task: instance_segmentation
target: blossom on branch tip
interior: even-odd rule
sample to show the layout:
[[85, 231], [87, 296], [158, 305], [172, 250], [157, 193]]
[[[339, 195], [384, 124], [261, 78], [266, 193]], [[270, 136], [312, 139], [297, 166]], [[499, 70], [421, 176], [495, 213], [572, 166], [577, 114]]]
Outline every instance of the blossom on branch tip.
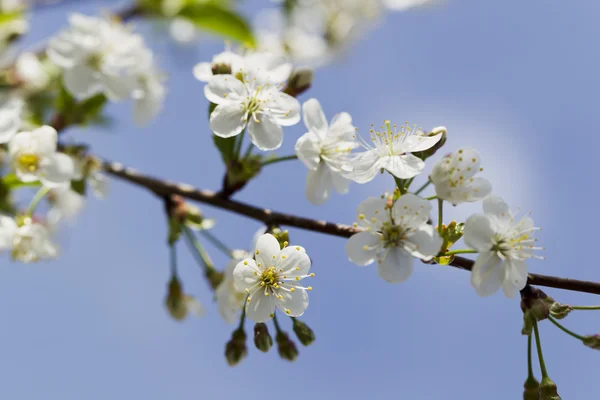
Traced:
[[473, 202], [481, 200], [485, 198], [491, 193], [492, 189], [491, 183], [487, 179], [474, 176], [479, 172], [484, 170], [480, 166], [481, 156], [477, 150], [469, 148], [465, 148], [457, 151], [443, 158], [434, 165], [430, 178], [431, 182], [435, 185], [436, 193], [437, 197], [450, 202], [455, 205], [466, 202]]
[[52, 241], [50, 232], [46, 226], [27, 217], [19, 224], [11, 217], [0, 215], [0, 251], [10, 250], [12, 259], [18, 261], [25, 263], [36, 262], [45, 259], [54, 259], [58, 254], [58, 246]]
[[358, 183], [365, 183], [371, 181], [383, 168], [396, 177], [402, 179], [410, 179], [421, 173], [425, 165], [422, 160], [410, 153], [426, 150], [435, 145], [442, 137], [445, 127], [438, 128], [439, 132], [433, 136], [427, 136], [421, 128], [411, 127], [407, 124], [400, 127], [398, 132], [396, 125], [392, 126], [389, 121], [385, 121], [385, 127], [380, 127], [383, 131], [370, 130], [372, 145], [363, 140], [362, 145], [366, 150], [355, 157], [342, 167], [345, 172], [345, 176]]
[[360, 266], [365, 266], [377, 261], [379, 274], [382, 278], [391, 283], [403, 282], [409, 278], [413, 270], [413, 258], [416, 257], [425, 261], [431, 260], [439, 252], [442, 245], [442, 240], [437, 232], [428, 222], [431, 206], [428, 202], [417, 196], [409, 193], [401, 196], [390, 209], [385, 199], [371, 197], [360, 204], [357, 210], [358, 217], [355, 226], [365, 228], [365, 231], [354, 234], [347, 242], [346, 251], [350, 261]]
[[275, 150], [281, 146], [283, 139], [283, 131], [282, 126], [292, 126], [300, 121], [300, 103], [293, 97], [281, 92], [279, 87], [244, 74], [242, 82], [233, 75], [215, 75], [209, 81], [204, 90], [206, 98], [217, 106], [210, 115], [210, 127], [216, 136], [225, 138], [239, 135], [247, 126], [252, 143], [261, 150]]
[[57, 152], [57, 133], [55, 129], [49, 126], [43, 126], [28, 132], [26, 131], [17, 133], [8, 144], [8, 151], [11, 165], [17, 176], [22, 182], [33, 182], [39, 180], [46, 186], [51, 187], [55, 187], [67, 185], [74, 176], [75, 172], [75, 167], [72, 158], [65, 154]]
[[273, 318], [276, 308], [290, 316], [301, 316], [308, 306], [308, 291], [312, 290], [312, 286], [304, 287], [299, 285], [300, 280], [313, 276], [315, 274], [309, 273], [311, 262], [303, 247], [291, 245], [281, 249], [280, 244], [272, 234], [264, 234], [258, 239], [254, 253], [255, 259], [247, 258], [237, 264], [233, 272], [236, 288], [247, 295], [246, 306], [246, 316], [256, 322], [265, 322]]
[[314, 97], [303, 104], [303, 116], [305, 125], [309, 131], [298, 139], [295, 148], [297, 156], [309, 169], [306, 182], [306, 197], [312, 204], [322, 204], [328, 199], [332, 188], [341, 194], [347, 193], [349, 180], [342, 175], [341, 167], [349, 161], [351, 151], [359, 145], [354, 138], [356, 128], [352, 124], [351, 116], [347, 113], [337, 114], [332, 121], [328, 124], [320, 104]]
[[464, 240], [466, 244], [479, 252], [472, 269], [471, 278], [471, 283], [480, 296], [488, 296], [494, 294], [501, 286], [506, 297], [513, 297], [517, 292], [525, 287], [528, 277], [527, 267], [525, 261], [530, 258], [544, 258], [534, 255], [534, 251], [544, 249], [535, 245], [538, 239], [534, 238], [534, 232], [540, 229], [535, 226], [529, 214], [516, 221], [514, 213], [510, 212], [507, 204], [500, 198], [496, 196], [490, 196], [483, 201], [484, 214], [475, 214], [467, 219], [464, 231]]

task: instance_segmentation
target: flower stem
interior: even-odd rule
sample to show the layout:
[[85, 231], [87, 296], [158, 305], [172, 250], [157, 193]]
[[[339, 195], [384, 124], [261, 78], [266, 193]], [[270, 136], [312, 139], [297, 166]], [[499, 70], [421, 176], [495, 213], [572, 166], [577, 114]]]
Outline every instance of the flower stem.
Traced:
[[532, 334], [528, 335], [528, 344], [527, 348], [528, 354], [527, 358], [528, 364], [528, 380], [534, 378], [533, 372], [532, 361]]
[[474, 254], [478, 253], [478, 251], [473, 249], [457, 249], [459, 250], [454, 250], [448, 251], [442, 254], [441, 256], [446, 256], [458, 254]]
[[289, 160], [293, 160], [297, 159], [297, 156], [295, 155], [290, 155], [288, 156], [287, 156], [266, 160], [261, 163], [261, 167], [263, 167], [267, 165], [276, 163]]
[[231, 258], [233, 257], [232, 254], [233, 254], [232, 250], [227, 247], [223, 242], [207, 230], [201, 230], [200, 233], [225, 255]]
[[251, 142], [248, 146], [244, 154], [244, 157], [242, 158], [247, 159], [251, 155], [252, 151], [254, 148], [254, 144]]
[[29, 205], [29, 206], [26, 212], [26, 216], [31, 217], [33, 214], [40, 201], [49, 193], [51, 189], [47, 187], [43, 186], [37, 191], [37, 192]]
[[553, 318], [553, 317], [549, 315], [548, 318], [551, 322], [564, 332], [577, 339], [583, 341], [584, 337], [573, 332], [568, 329], [561, 324]]
[[204, 249], [200, 242], [196, 238], [192, 232], [190, 228], [184, 226], [183, 231], [186, 237], [188, 244], [194, 249], [193, 253], [196, 254], [197, 261], [199, 261], [199, 264], [203, 267], [206, 272], [214, 270], [214, 265], [208, 254]]
[[406, 193], [405, 184], [404, 180], [396, 177], [396, 176], [390, 173], [394, 179], [395, 182], [398, 189], [400, 193], [400, 195], [404, 195]]
[[238, 136], [236, 139], [234, 150], [235, 158], [235, 160], [239, 160], [240, 158], [241, 147], [242, 147], [244, 137], [245, 133], [245, 130], [243, 130]]
[[282, 331], [279, 325], [276, 315], [276, 313], [274, 313], [273, 320], [274, 325], [276, 330], [278, 333]]
[[438, 199], [438, 231], [440, 235], [443, 233], [443, 227], [442, 229], [443, 221], [443, 201], [442, 199]]
[[570, 307], [574, 310], [600, 310], [600, 306], [572, 306]]
[[436, 197], [438, 196], [433, 195], [435, 196], [432, 196], [424, 198], [426, 200], [432, 200], [436, 199], [440, 200]]
[[418, 190], [413, 193], [416, 195], [418, 195], [426, 188], [431, 184], [431, 181], [429, 179], [426, 183], [421, 186]]
[[170, 268], [172, 277], [177, 277], [177, 258], [175, 244], [171, 244], [169, 247], [170, 259]]
[[246, 315], [246, 306], [249, 295], [244, 298], [244, 302], [242, 306], [242, 313], [241, 313], [239, 325], [237, 329], [239, 331], [243, 331]]
[[536, 341], [536, 345], [538, 357], [539, 360], [542, 377], [542, 379], [547, 378], [549, 378], [543, 356], [540, 337], [539, 332], [537, 321], [533, 321], [533, 327]]

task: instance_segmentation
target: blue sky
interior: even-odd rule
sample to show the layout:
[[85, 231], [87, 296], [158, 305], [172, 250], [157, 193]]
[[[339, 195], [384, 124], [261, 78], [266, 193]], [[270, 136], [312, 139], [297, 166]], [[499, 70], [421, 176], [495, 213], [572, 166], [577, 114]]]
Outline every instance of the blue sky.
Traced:
[[[15, 399], [94, 399], [236, 398], [259, 399], [278, 394], [288, 399], [322, 398], [495, 399], [520, 398], [526, 373], [526, 340], [520, 333], [522, 319], [518, 299], [479, 298], [470, 286], [468, 274], [455, 269], [419, 264], [409, 282], [390, 286], [377, 276], [375, 267], [358, 268], [346, 260], [343, 239], [291, 229], [291, 242], [307, 247], [317, 276], [304, 319], [316, 332], [317, 342], [302, 351], [295, 364], [280, 360], [275, 350], [265, 355], [250, 347], [248, 359], [233, 369], [223, 360], [223, 347], [233, 329], [220, 320], [201, 272], [184, 246], [180, 246], [180, 270], [187, 291], [197, 296], [207, 307], [206, 317], [174, 323], [162, 306], [169, 272], [162, 203], [145, 191], [114, 180], [108, 200], [91, 200], [77, 223], [62, 234], [63, 255], [57, 262], [25, 266], [5, 261], [0, 282], [0, 350], [0, 397]], [[448, 126], [448, 151], [469, 145], [481, 151], [486, 175], [493, 183], [495, 192], [512, 205], [533, 212], [547, 260], [529, 262], [530, 271], [600, 281], [594, 254], [597, 244], [597, 126], [600, 60], [597, 17], [600, 5], [594, 1], [565, 2], [557, 0], [504, 1], [448, 0], [443, 6], [387, 15], [341, 60], [317, 71], [313, 88], [301, 100], [317, 96], [329, 117], [340, 111], [350, 112], [361, 131], [386, 119], [412, 122], [424, 127]], [[73, 129], [68, 133], [74, 140], [92, 143], [95, 153], [154, 175], [218, 190], [223, 170], [208, 131], [203, 87], [191, 75], [191, 67], [223, 48], [220, 42], [206, 39], [183, 50], [168, 42], [156, 24], [138, 23], [169, 76], [169, 97], [163, 114], [142, 130], [133, 124], [129, 104], [109, 107], [115, 122], [109, 129]], [[356, 206], [365, 198], [391, 189], [394, 182], [382, 176], [366, 186], [353, 185], [347, 197], [335, 196], [322, 207], [311, 206], [304, 198], [305, 169], [299, 162], [268, 168], [236, 198], [273, 209], [345, 223], [353, 222]], [[597, 391], [597, 355], [544, 322], [541, 331], [548, 369], [564, 399], [592, 398]], [[34, 43], [63, 27], [69, 10], [93, 13], [118, 3], [109, 1], [84, 1], [44, 9], [34, 16], [33, 32], [26, 43]], [[219, 220], [214, 232], [233, 247], [246, 248], [259, 223], [203, 206], [203, 210]], [[600, 333], [598, 314], [582, 312], [571, 315], [564, 323], [579, 333]], [[567, 304], [600, 304], [598, 297], [548, 289], [546, 293]], [[304, 128], [300, 125], [286, 129], [281, 155], [289, 154]], [[463, 218], [481, 209], [479, 203], [447, 211], [447, 217]], [[243, 4], [250, 14], [268, 1]], [[221, 267], [227, 261], [213, 248], [210, 254]]]

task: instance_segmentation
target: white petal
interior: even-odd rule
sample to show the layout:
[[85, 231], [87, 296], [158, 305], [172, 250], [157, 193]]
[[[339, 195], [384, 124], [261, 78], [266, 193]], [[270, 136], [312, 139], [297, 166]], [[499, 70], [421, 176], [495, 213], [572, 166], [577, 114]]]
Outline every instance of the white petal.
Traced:
[[265, 151], [274, 150], [280, 147], [283, 141], [283, 130], [273, 119], [263, 113], [262, 115], [257, 115], [258, 121], [257, 123], [252, 117], [248, 125], [248, 132], [250, 135], [252, 143], [261, 150]]
[[393, 283], [400, 283], [406, 281], [411, 276], [413, 269], [413, 257], [403, 249], [399, 247], [392, 247], [387, 252], [386, 258], [380, 259], [378, 267], [378, 275], [388, 282]]
[[213, 75], [211, 63], [203, 62], [201, 62], [196, 65], [193, 69], [193, 73], [194, 77], [200, 81], [204, 82], [208, 82]]
[[522, 290], [526, 286], [528, 277], [527, 268], [525, 261], [512, 259], [506, 259], [506, 272], [505, 281], [509, 282], [518, 290]]
[[[50, 155], [55, 153], [57, 146], [57, 131], [52, 127], [45, 125], [30, 132], [29, 138], [30, 142], [27, 146], [31, 149], [36, 149], [33, 152], [40, 155]], [[20, 132], [17, 136], [18, 136], [26, 132]]]
[[344, 174], [347, 178], [360, 184], [369, 182], [379, 173], [380, 167], [380, 157], [373, 151], [365, 151], [350, 161], [346, 166], [342, 167]]
[[325, 163], [320, 163], [316, 170], [309, 170], [307, 175], [306, 184], [306, 197], [312, 204], [317, 205], [323, 204], [329, 197], [333, 183], [331, 175], [331, 172]]
[[281, 246], [277, 240], [273, 235], [269, 234], [264, 234], [258, 238], [256, 245], [255, 252], [255, 257], [256, 261], [259, 265], [260, 270], [263, 270], [272, 266], [273, 266], [281, 250]]
[[318, 139], [312, 132], [308, 132], [299, 138], [296, 143], [295, 148], [296, 155], [298, 156], [299, 160], [305, 164], [307, 168], [315, 170], [319, 164], [320, 160], [320, 148], [318, 143]]
[[474, 202], [482, 200], [489, 196], [492, 190], [491, 182], [485, 178], [479, 177], [470, 178], [468, 182], [460, 188], [457, 194], [455, 201], [452, 202], [455, 204], [462, 202], [458, 200], [462, 198], [462, 201], [470, 202]]
[[377, 252], [383, 248], [382, 235], [374, 232], [359, 232], [350, 237], [346, 245], [346, 253], [350, 261], [360, 266], [364, 266], [373, 263], [377, 257]]
[[94, 194], [97, 198], [102, 199], [107, 198], [109, 191], [109, 186], [108, 179], [104, 175], [99, 173], [94, 173], [90, 178], [90, 183]]
[[512, 282], [505, 280], [502, 286], [503, 291], [504, 295], [508, 298], [514, 298], [518, 290], [517, 289]]
[[329, 129], [328, 135], [337, 137], [340, 140], [344, 140], [348, 141], [354, 139], [356, 135], [356, 130], [352, 123], [352, 119], [349, 113], [343, 112], [334, 116], [331, 122]]
[[0, 215], [0, 250], [4, 250], [12, 248], [13, 244], [13, 240], [15, 235], [17, 231], [17, 227], [16, 223], [14, 219], [8, 216]]
[[183, 300], [188, 312], [193, 315], [199, 317], [203, 316], [205, 312], [204, 308], [198, 300], [192, 296], [186, 295], [185, 294]]
[[496, 233], [491, 222], [489, 217], [481, 214], [475, 214], [468, 218], [465, 224], [464, 233], [464, 242], [470, 247], [480, 252], [489, 252], [493, 245], [492, 240], [493, 237]]
[[485, 214], [495, 215], [497, 218], [504, 219], [508, 217], [510, 213], [509, 208], [506, 202], [501, 198], [497, 196], [490, 196], [483, 201], [483, 209]]
[[51, 187], [55, 187], [68, 184], [74, 175], [74, 166], [73, 159], [65, 154], [61, 153], [55, 153], [44, 158], [41, 165], [40, 175], [40, 179], [45, 186]]
[[295, 291], [275, 290], [275, 295], [279, 295], [283, 298], [277, 298], [275, 301], [279, 309], [286, 314], [293, 317], [297, 317], [302, 315], [308, 306], [309, 302], [307, 290], [297, 288]]
[[472, 285], [480, 296], [489, 296], [495, 293], [503, 284], [505, 276], [505, 270], [501, 259], [494, 252], [486, 252], [478, 255], [473, 266], [471, 276], [471, 283]]
[[439, 253], [443, 242], [437, 231], [430, 225], [424, 224], [416, 231], [407, 237], [406, 241], [408, 245], [404, 248], [414, 256], [424, 260], [428, 261]]
[[281, 274], [287, 276], [283, 279], [294, 279], [297, 277], [303, 277], [308, 274], [311, 266], [311, 261], [303, 247], [291, 245], [280, 251], [275, 262], [275, 267]]
[[432, 147], [442, 138], [443, 134], [441, 133], [434, 136], [425, 136], [414, 134], [406, 138], [403, 144], [407, 152], [414, 152], [423, 151], [428, 149]]
[[15, 135], [21, 126], [21, 119], [18, 110], [6, 110], [2, 109], [0, 112], [0, 143], [6, 143], [12, 139]]
[[392, 209], [392, 215], [396, 223], [397, 224], [409, 227], [419, 227], [428, 221], [431, 210], [431, 204], [427, 201], [418, 196], [411, 193], [406, 193], [399, 198], [395, 203]]
[[275, 298], [273, 295], [265, 296], [263, 288], [260, 288], [250, 295], [249, 302], [246, 302], [246, 316], [250, 319], [256, 322], [265, 322], [271, 319], [276, 307]]
[[221, 74], [219, 75], [215, 75], [210, 78], [207, 85], [204, 88], [204, 92], [207, 99], [211, 102], [217, 104], [225, 104], [233, 102], [241, 102], [247, 95], [247, 91], [243, 83], [232, 75]]
[[414, 177], [422, 172], [425, 165], [423, 161], [417, 157], [411, 154], [405, 154], [403, 155], [389, 156], [381, 159], [381, 166], [398, 178], [403, 179], [409, 179]]
[[368, 228], [373, 228], [377, 229], [382, 223], [389, 221], [388, 213], [385, 207], [387, 203], [384, 199], [373, 197], [369, 197], [361, 203], [357, 208], [357, 221], [358, 225]]
[[[290, 126], [294, 125], [300, 121], [300, 104], [297, 99], [285, 93], [279, 92], [272, 88], [270, 100], [266, 106], [270, 115], [279, 126]], [[265, 91], [264, 96], [268, 95]]]
[[101, 75], [100, 81], [104, 87], [103, 91], [108, 99], [112, 101], [119, 101], [130, 97], [137, 85], [137, 79], [134, 75], [128, 76], [123, 76]]
[[246, 125], [245, 112], [240, 103], [230, 103], [228, 104], [220, 104], [214, 109], [210, 116], [210, 127], [214, 134], [220, 137], [226, 138], [238, 135], [243, 131]]
[[235, 267], [233, 271], [234, 287], [240, 292], [245, 292], [246, 289], [252, 289], [256, 285], [260, 278], [261, 269], [257, 267], [255, 260], [251, 258], [247, 258], [239, 262]]
[[313, 133], [317, 135], [320, 139], [324, 138], [328, 131], [328, 124], [324, 113], [320, 104], [317, 99], [311, 98], [302, 105], [302, 108], [304, 123], [308, 130]]
[[348, 193], [349, 189], [350, 180], [349, 180], [343, 176], [341, 172], [330, 171], [332, 182], [335, 189], [339, 194], [344, 194]]
[[103, 88], [102, 84], [99, 79], [99, 74], [94, 72], [93, 70], [84, 65], [78, 65], [73, 68], [64, 71], [63, 76], [65, 87], [76, 99], [85, 99], [102, 92]]
[[451, 162], [452, 166], [456, 172], [456, 175], [460, 174], [465, 181], [470, 178], [480, 171], [480, 167], [481, 161], [481, 157], [480, 153], [476, 150], [472, 148], [464, 148], [459, 150], [452, 154], [451, 158]]
[[235, 287], [230, 287], [231, 285], [230, 281], [226, 278], [217, 288], [215, 291], [215, 297], [220, 315], [224, 319], [226, 323], [231, 324], [236, 323], [243, 305], [243, 301], [246, 295], [242, 295], [243, 297], [241, 301], [237, 301], [236, 297], [232, 294], [232, 290], [235, 290]]

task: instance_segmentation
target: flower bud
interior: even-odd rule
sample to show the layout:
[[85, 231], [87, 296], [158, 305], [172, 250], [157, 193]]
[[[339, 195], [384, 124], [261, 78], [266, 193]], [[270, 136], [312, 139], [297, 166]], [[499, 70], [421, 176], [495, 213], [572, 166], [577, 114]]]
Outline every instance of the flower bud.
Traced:
[[562, 400], [557, 391], [557, 385], [548, 377], [543, 378], [539, 388], [540, 400]]
[[597, 335], [590, 335], [584, 336], [583, 343], [586, 346], [593, 349], [600, 350], [600, 334], [595, 334]]
[[165, 305], [172, 318], [178, 321], [181, 321], [185, 319], [187, 315], [187, 308], [185, 303], [184, 298], [183, 292], [181, 284], [177, 278], [173, 276], [170, 281], [168, 285], [168, 290], [167, 295], [165, 299]]
[[539, 383], [535, 377], [531, 376], [529, 377], [528, 377], [524, 384], [524, 388], [523, 399], [526, 400], [539, 400]]
[[230, 366], [235, 366], [240, 362], [247, 356], [246, 337], [245, 331], [242, 328], [235, 330], [232, 334], [231, 340], [226, 344], [225, 351], [225, 356], [227, 361]]
[[537, 321], [541, 321], [547, 318], [550, 313], [549, 306], [546, 300], [548, 296], [542, 291], [528, 285], [521, 291], [521, 308], [524, 313], [527, 313], [533, 317]]
[[301, 321], [293, 317], [293, 329], [299, 341], [305, 346], [312, 344], [316, 340], [315, 335], [312, 329], [308, 325]]
[[564, 319], [572, 310], [571, 306], [566, 304], [562, 304], [558, 302], [555, 301], [551, 304], [550, 309], [550, 315], [556, 319], [561, 320], [559, 319]]
[[296, 97], [304, 92], [310, 88], [313, 78], [313, 71], [310, 69], [304, 68], [293, 71], [288, 80], [287, 86], [284, 90], [284, 92], [294, 97]]
[[273, 344], [273, 340], [271, 336], [265, 323], [257, 323], [254, 328], [254, 341], [256, 348], [265, 353], [269, 351]]
[[276, 341], [278, 345], [278, 350], [280, 357], [286, 360], [290, 361], [294, 361], [297, 357], [299, 353], [296, 346], [294, 342], [290, 340], [288, 334], [282, 331], [278, 331], [276, 337]]

